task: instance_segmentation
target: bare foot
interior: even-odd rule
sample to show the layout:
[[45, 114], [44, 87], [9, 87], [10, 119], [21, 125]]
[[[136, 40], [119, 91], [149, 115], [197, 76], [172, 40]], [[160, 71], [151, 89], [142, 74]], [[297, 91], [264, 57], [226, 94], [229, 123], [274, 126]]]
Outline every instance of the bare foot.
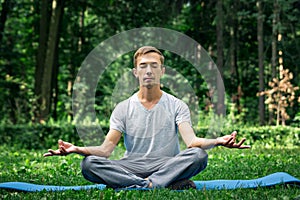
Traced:
[[[148, 184], [147, 188], [152, 188], [152, 183], [153, 182], [149, 181], [149, 186]], [[145, 180], [149, 180], [149, 178], [145, 178]]]

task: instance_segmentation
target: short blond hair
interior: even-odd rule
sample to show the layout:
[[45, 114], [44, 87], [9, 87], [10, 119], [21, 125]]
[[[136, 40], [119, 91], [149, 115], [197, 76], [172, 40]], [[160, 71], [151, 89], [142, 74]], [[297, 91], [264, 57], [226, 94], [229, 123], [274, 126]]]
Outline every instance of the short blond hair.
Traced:
[[134, 57], [134, 66], [136, 69], [137, 65], [137, 61], [138, 57], [139, 57], [148, 53], [149, 53], [153, 52], [158, 54], [160, 55], [160, 59], [162, 66], [164, 63], [164, 57], [162, 53], [156, 48], [151, 46], [145, 46], [141, 47], [135, 52]]

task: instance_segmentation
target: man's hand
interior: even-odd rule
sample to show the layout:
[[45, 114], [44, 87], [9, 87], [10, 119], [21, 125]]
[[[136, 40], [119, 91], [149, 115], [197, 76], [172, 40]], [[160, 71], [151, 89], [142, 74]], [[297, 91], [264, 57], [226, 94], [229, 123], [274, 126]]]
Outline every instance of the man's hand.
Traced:
[[71, 153], [75, 153], [76, 151], [76, 146], [75, 146], [72, 144], [68, 142], [65, 142], [61, 140], [58, 140], [58, 144], [59, 148], [56, 150], [49, 149], [48, 152], [43, 155], [44, 157], [51, 156], [63, 156], [67, 155]]
[[251, 146], [247, 145], [243, 145], [244, 141], [247, 139], [243, 138], [242, 139], [240, 142], [236, 143], [236, 137], [237, 133], [235, 130], [231, 135], [227, 135], [217, 138], [217, 145], [220, 146], [220, 145], [228, 148], [236, 148], [240, 149], [251, 148]]

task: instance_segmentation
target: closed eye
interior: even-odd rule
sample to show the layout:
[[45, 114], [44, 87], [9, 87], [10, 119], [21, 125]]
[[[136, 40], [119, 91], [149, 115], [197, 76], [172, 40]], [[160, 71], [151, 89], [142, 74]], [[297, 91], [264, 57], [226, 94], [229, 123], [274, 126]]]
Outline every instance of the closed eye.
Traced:
[[150, 66], [152, 68], [158, 68], [160, 65], [158, 63], [154, 62], [152, 63], [148, 63], [148, 64], [146, 63], [142, 63], [138, 66], [143, 69], [144, 68], [146, 68], [149, 64]]

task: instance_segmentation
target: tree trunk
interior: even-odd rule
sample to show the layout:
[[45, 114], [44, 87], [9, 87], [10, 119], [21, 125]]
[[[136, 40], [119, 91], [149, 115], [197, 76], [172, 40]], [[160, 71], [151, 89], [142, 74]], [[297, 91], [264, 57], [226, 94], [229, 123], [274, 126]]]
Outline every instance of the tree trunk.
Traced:
[[40, 107], [40, 120], [45, 120], [49, 117], [51, 106], [51, 102], [53, 95], [53, 77], [55, 74], [55, 56], [57, 52], [58, 48], [59, 32], [59, 26], [63, 12], [64, 0], [53, 0], [52, 5], [52, 12], [50, 24], [49, 31], [47, 46], [46, 56], [44, 65], [43, 78], [41, 90], [41, 99], [42, 101]]
[[[272, 49], [271, 68], [271, 80], [273, 80], [273, 78], [277, 77], [277, 63], [278, 65], [277, 58], [277, 53], [278, 55], [277, 49], [277, 45], [278, 29], [277, 27], [279, 19], [279, 11], [278, 0], [274, 0], [273, 5], [273, 10], [272, 29]], [[269, 123], [271, 124], [273, 121], [274, 116], [272, 111], [269, 111]]]
[[4, 0], [3, 4], [2, 2], [2, 7], [0, 19], [0, 44], [2, 44], [2, 40], [4, 32], [6, 20], [7, 20], [7, 17], [10, 5], [10, 0]]
[[[257, 30], [258, 50], [258, 55], [259, 75], [259, 92], [264, 91], [264, 55], [263, 48], [264, 50], [263, 35], [263, 27], [264, 19], [262, 6], [262, 2], [260, 0], [258, 1], [257, 2], [258, 15], [257, 18]], [[263, 125], [265, 124], [265, 111], [264, 96], [260, 96], [259, 99], [259, 114], [260, 124]]]
[[[44, 65], [46, 56], [47, 44], [49, 28], [49, 19], [51, 16], [51, 10], [52, 6], [51, 4], [52, 0], [42, 0], [40, 4], [40, 10], [39, 31], [39, 44], [37, 52], [36, 60], [35, 77], [35, 88], [34, 86], [35, 95], [37, 99], [37, 103], [38, 105], [42, 105], [42, 97], [41, 99], [42, 85], [43, 79]], [[40, 112], [40, 108], [37, 108], [35, 116], [37, 120], [41, 119]]]
[[54, 55], [53, 71], [52, 76], [52, 83], [51, 81], [52, 87], [51, 85], [52, 89], [53, 107], [53, 113], [52, 115], [54, 120], [58, 119], [57, 118], [57, 109], [58, 97], [59, 91], [58, 82], [58, 78], [59, 64], [58, 59], [59, 61], [58, 47], [59, 43], [59, 39], [56, 40], [55, 49], [56, 49]]
[[230, 51], [229, 49], [230, 57], [230, 65], [231, 69], [230, 71], [232, 87], [236, 89], [234, 93], [233, 91], [232, 98], [231, 98], [233, 102], [234, 104], [235, 102], [238, 111], [240, 114], [241, 110], [240, 105], [241, 91], [237, 61], [237, 50], [238, 46], [237, 35], [238, 29], [237, 24], [238, 26], [237, 17], [237, 13], [239, 1], [235, 1], [229, 6], [230, 12]]
[[[216, 7], [217, 17], [217, 23], [216, 27], [217, 35], [217, 64], [221, 77], [223, 77], [223, 4], [222, 0], [218, 0], [217, 3]], [[217, 93], [218, 98], [217, 105], [217, 114], [225, 116], [225, 111], [224, 100], [225, 96], [224, 92], [225, 92], [223, 87], [222, 86], [223, 82], [222, 78], [221, 80], [217, 79], [217, 89], [218, 95]]]

